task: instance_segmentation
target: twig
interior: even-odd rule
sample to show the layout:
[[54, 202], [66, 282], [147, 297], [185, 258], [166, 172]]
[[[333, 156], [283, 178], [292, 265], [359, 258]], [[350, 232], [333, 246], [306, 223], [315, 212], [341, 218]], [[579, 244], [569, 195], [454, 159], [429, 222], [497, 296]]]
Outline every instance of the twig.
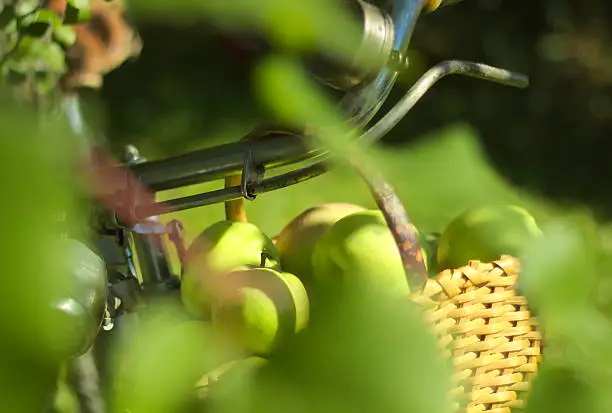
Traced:
[[368, 164], [364, 164], [362, 158], [358, 164], [348, 161], [366, 183], [385, 219], [398, 247], [405, 273], [412, 292], [420, 291], [428, 280], [428, 273], [422, 252], [419, 238], [415, 228], [408, 216], [404, 206], [394, 189], [381, 173]]
[[79, 408], [80, 413], [105, 413], [106, 410], [104, 401], [100, 389], [100, 379], [97, 366], [91, 349], [82, 355], [68, 362], [68, 382], [75, 392], [78, 400]]

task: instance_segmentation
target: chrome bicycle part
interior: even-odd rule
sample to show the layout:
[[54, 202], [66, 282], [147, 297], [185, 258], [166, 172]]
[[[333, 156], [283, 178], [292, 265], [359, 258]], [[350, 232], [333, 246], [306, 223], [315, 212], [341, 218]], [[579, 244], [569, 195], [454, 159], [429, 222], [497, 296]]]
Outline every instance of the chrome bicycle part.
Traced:
[[353, 61], [347, 66], [335, 61], [334, 57], [324, 56], [316, 56], [305, 59], [309, 70], [318, 80], [327, 85], [340, 90], [346, 91], [372, 79], [375, 75], [385, 68], [392, 49], [395, 33], [393, 22], [390, 16], [383, 10], [362, 0], [350, 1], [350, 9], [356, 16], [359, 24], [363, 29], [363, 34], [359, 44], [356, 49]]
[[417, 81], [397, 104], [382, 118], [363, 135], [360, 139], [369, 143], [379, 140], [383, 136], [387, 134], [392, 128], [398, 124], [433, 85], [446, 76], [453, 74], [458, 74], [476, 78], [513, 87], [524, 88], [529, 85], [529, 80], [527, 76], [495, 67], [479, 63], [455, 60], [450, 60], [438, 64], [429, 70]]
[[[348, 121], [356, 128], [362, 128], [375, 116], [391, 91], [397, 79], [397, 73], [391, 69], [385, 68], [370, 82], [349, 90], [340, 103], [341, 109]], [[395, 0], [391, 18], [394, 28], [392, 50], [401, 54], [405, 54], [418, 18], [427, 2], [426, 0]]]

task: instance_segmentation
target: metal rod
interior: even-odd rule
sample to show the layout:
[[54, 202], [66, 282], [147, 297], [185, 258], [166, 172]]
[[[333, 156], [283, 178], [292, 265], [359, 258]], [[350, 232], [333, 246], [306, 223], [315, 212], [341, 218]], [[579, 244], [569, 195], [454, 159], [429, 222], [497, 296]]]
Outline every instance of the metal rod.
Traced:
[[480, 63], [455, 60], [449, 61], [441, 62], [430, 69], [411, 87], [400, 101], [382, 118], [373, 126], [360, 138], [367, 143], [372, 143], [388, 133], [391, 129], [397, 125], [423, 96], [426, 92], [440, 80], [449, 75], [456, 74], [473, 77], [488, 81], [519, 88], [526, 88], [529, 84], [528, 76]]
[[[159, 206], [163, 204], [165, 213], [170, 213], [239, 199], [243, 198], [241, 185], [237, 185], [213, 191], [169, 200], [162, 203], [158, 203], [151, 205], [137, 207], [135, 212], [138, 219], [143, 219], [159, 213]], [[328, 171], [327, 166], [321, 161], [306, 167], [262, 180], [261, 182], [252, 185], [251, 190], [255, 195], [280, 189], [300, 183], [321, 175]]]
[[[356, 127], [362, 128], [375, 116], [390, 93], [397, 79], [397, 73], [391, 69], [384, 69], [374, 81], [348, 92], [339, 104], [347, 119]], [[418, 18], [424, 6], [425, 0], [395, 0], [392, 15], [394, 27], [394, 37], [393, 50], [404, 53], [408, 46]]]
[[250, 151], [253, 155], [254, 164], [268, 169], [279, 167], [315, 157], [319, 151], [309, 148], [304, 139], [291, 134], [276, 133], [266, 137], [255, 140], [241, 141], [203, 149], [174, 157], [140, 163], [133, 166], [132, 170], [142, 183], [155, 191], [161, 191], [225, 178], [229, 176], [241, 174], [244, 162], [244, 155]]
[[[137, 255], [142, 277], [143, 284], [143, 288], [154, 288], [159, 285], [162, 285], [173, 277], [168, 258], [168, 252], [164, 243], [164, 237], [166, 234], [166, 228], [161, 223], [157, 215], [152, 215], [129, 228], [128, 235]], [[135, 147], [128, 145], [124, 148], [124, 161], [126, 166], [133, 167], [146, 161]], [[145, 201], [150, 202], [155, 201], [155, 197], [150, 194], [146, 194]], [[137, 194], [139, 192], [129, 191]], [[142, 201], [137, 198], [136, 201]]]

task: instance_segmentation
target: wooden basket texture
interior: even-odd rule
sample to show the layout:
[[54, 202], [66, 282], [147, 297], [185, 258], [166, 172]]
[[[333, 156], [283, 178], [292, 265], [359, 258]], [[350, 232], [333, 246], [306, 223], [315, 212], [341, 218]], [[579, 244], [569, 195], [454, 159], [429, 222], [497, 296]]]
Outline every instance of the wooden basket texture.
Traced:
[[509, 413], [522, 407], [531, 383], [537, 372], [541, 361], [541, 335], [524, 297], [517, 294], [515, 288], [520, 269], [518, 260], [510, 256], [502, 256], [499, 260], [489, 263], [471, 261], [466, 266], [452, 270], [446, 270], [429, 280], [421, 292], [412, 296], [413, 300], [425, 307], [425, 314], [439, 340], [442, 351], [449, 357], [453, 357], [454, 371], [452, 396], [455, 403], [455, 412], [466, 412]]

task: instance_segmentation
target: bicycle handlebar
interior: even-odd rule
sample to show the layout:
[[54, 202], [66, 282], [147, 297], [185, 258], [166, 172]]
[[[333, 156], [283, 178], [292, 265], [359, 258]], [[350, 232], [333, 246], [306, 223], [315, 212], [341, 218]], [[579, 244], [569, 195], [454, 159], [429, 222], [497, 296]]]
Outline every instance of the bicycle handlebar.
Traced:
[[310, 149], [303, 139], [295, 135], [276, 133], [257, 140], [240, 141], [203, 149], [178, 156], [151, 161], [146, 161], [134, 164], [131, 168], [139, 180], [146, 186], [156, 191], [162, 191], [204, 182], [216, 180], [229, 176], [239, 175], [242, 171], [246, 154], [250, 152], [255, 165], [270, 169], [316, 157], [317, 151]]
[[[283, 158], [282, 154], [292, 155], [296, 160], [300, 159], [297, 138], [293, 135], [271, 135], [254, 141], [243, 141], [205, 150], [190, 154], [195, 156], [189, 166], [182, 165], [180, 158], [175, 158], [174, 164], [182, 169], [200, 167], [196, 176], [213, 178], [224, 171], [229, 175], [235, 175], [242, 168], [243, 178], [249, 170], [245, 168], [245, 160], [264, 159], [264, 154], [268, 162], [267, 166], [280, 165], [284, 161], [289, 164], [288, 158]], [[526, 76], [479, 63], [456, 61], [445, 61], [429, 69], [410, 89], [405, 95], [386, 115], [359, 138], [366, 143], [371, 143], [379, 139], [392, 128], [410, 109], [426, 91], [445, 76], [456, 74], [479, 78], [505, 85], [522, 88], [528, 86], [529, 81]], [[314, 153], [310, 157], [302, 153], [301, 158], [324, 158], [305, 167], [251, 183], [249, 190], [251, 200], [258, 194], [282, 188], [311, 179], [328, 171], [324, 152]], [[245, 197], [245, 188], [241, 185], [170, 200], [163, 203], [165, 211], [172, 212], [234, 200]], [[137, 175], [150, 185], [155, 174], [162, 171], [161, 166], [169, 164], [167, 159], [158, 162], [160, 166], [149, 168], [149, 174], [146, 173], [147, 163], [136, 165]], [[209, 158], [214, 151], [232, 153], [234, 158], [231, 163], [213, 160]], [[155, 210], [157, 205], [136, 207], [135, 216], [145, 218], [151, 215], [150, 211]], [[224, 166], [216, 169], [209, 167], [209, 171], [204, 171], [203, 167], [205, 163]], [[283, 152], [290, 147], [290, 142], [296, 143], [295, 152]], [[194, 177], [197, 173], [193, 172], [183, 177], [183, 183]], [[157, 181], [158, 188], [162, 181]], [[225, 157], [226, 162], [231, 157]], [[274, 154], [273, 149], [279, 151]], [[245, 152], [251, 156], [244, 156]], [[261, 152], [257, 152], [259, 146]], [[198, 165], [197, 160], [202, 161]], [[170, 183], [166, 179], [165, 184]], [[233, 147], [236, 151], [232, 152]]]
[[[182, 155], [155, 161], [147, 161], [133, 165], [132, 170], [141, 181], [152, 189], [159, 191], [215, 180], [240, 173], [244, 164], [244, 155], [250, 151], [256, 164], [267, 169], [289, 164], [315, 157], [316, 153], [310, 149], [300, 137], [277, 134], [261, 140], [253, 141], [242, 141], [205, 149]], [[374, 81], [348, 92], [342, 100], [340, 106], [346, 117], [356, 127], [363, 127], [374, 117], [388, 96], [396, 81], [397, 73], [385, 68]], [[432, 0], [395, 0], [392, 17], [394, 27], [393, 50], [402, 53], [406, 51], [417, 20], [426, 4]]]

